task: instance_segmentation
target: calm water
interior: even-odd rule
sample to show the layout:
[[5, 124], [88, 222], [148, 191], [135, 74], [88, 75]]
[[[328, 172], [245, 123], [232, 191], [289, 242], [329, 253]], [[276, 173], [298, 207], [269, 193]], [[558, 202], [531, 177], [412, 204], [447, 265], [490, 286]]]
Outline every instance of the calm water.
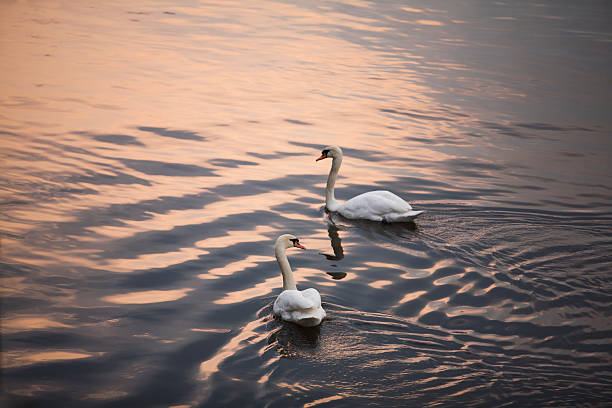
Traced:
[[[611, 136], [612, 8], [609, 2], [366, 1], [140, 2], [59, 1], [0, 2], [0, 129], [2, 164], [2, 405], [11, 407], [366, 406], [610, 406], [612, 402], [612, 148]], [[345, 155], [336, 194], [342, 200], [369, 189], [388, 188], [426, 212], [415, 225], [348, 221], [324, 212], [324, 185], [331, 162], [314, 160], [328, 143], [342, 145]], [[283, 283], [271, 248], [276, 236], [290, 231], [309, 249], [288, 251], [299, 286], [319, 289], [329, 318], [318, 328], [307, 330], [272, 319], [271, 306]]]

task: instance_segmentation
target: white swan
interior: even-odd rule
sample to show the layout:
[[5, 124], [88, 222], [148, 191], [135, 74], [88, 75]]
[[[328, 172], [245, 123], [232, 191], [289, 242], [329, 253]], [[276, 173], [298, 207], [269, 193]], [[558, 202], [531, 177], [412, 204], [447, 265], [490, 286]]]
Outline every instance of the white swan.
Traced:
[[309, 288], [298, 292], [295, 282], [293, 274], [286, 255], [286, 248], [295, 247], [305, 249], [299, 242], [299, 239], [290, 234], [284, 234], [277, 238], [274, 248], [277, 261], [281, 270], [283, 281], [283, 291], [277, 298], [274, 303], [273, 310], [274, 315], [279, 316], [284, 320], [292, 322], [302, 326], [309, 327], [317, 326], [325, 318], [326, 313], [321, 306], [321, 300], [319, 292], [313, 288]]
[[374, 221], [395, 222], [404, 222], [411, 221], [425, 211], [413, 211], [411, 205], [391, 192], [383, 190], [372, 191], [361, 194], [343, 203], [339, 203], [335, 198], [334, 191], [334, 187], [339, 170], [342, 162], [343, 154], [339, 146], [328, 146], [323, 149], [321, 156], [316, 159], [316, 161], [331, 157], [332, 159], [332, 166], [327, 180], [326, 193], [326, 208], [330, 211], [339, 213], [343, 216], [350, 219], [366, 219]]

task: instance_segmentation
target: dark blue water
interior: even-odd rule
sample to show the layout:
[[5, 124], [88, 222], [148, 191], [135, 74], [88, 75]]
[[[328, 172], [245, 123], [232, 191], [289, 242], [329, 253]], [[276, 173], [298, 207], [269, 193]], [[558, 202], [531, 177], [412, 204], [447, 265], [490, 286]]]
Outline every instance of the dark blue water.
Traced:
[[[355, 1], [312, 3], [272, 1], [245, 4], [221, 2], [61, 2], [51, 3], [0, 3], [0, 93], [2, 274], [1, 279], [2, 405], [10, 407], [382, 406], [557, 407], [612, 405], [612, 156], [610, 103], [612, 62], [612, 7], [606, 2], [381, 2]], [[347, 220], [324, 211], [324, 188], [330, 161], [314, 162], [324, 145], [341, 145], [345, 155], [335, 196], [342, 200], [372, 189], [389, 189], [425, 212], [414, 224], [388, 224]], [[305, 329], [272, 318], [272, 305], [283, 284], [272, 250], [275, 238], [292, 232], [308, 250], [288, 250], [299, 288], [316, 287], [329, 317], [317, 328]]]

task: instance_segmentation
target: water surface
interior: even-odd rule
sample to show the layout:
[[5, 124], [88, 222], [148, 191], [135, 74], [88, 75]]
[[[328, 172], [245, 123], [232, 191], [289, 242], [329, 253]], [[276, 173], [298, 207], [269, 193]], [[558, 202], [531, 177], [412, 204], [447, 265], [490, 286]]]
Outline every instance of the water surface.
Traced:
[[[277, 406], [605, 406], [612, 403], [612, 211], [610, 77], [612, 70], [612, 8], [605, 2], [392, 2], [340, 1], [306, 4], [288, 1], [226, 2], [4, 2], [0, 4], [0, 136], [2, 143], [2, 402], [8, 406], [82, 407]], [[345, 155], [335, 196], [343, 200], [370, 189], [389, 189], [427, 212], [414, 224], [386, 224], [347, 220], [323, 210], [324, 188], [330, 161], [313, 161], [327, 144], [342, 145]], [[270, 308], [283, 283], [271, 248], [278, 234], [295, 233], [308, 249], [288, 251], [299, 287], [320, 290], [328, 317], [319, 328], [304, 329], [273, 319]]]

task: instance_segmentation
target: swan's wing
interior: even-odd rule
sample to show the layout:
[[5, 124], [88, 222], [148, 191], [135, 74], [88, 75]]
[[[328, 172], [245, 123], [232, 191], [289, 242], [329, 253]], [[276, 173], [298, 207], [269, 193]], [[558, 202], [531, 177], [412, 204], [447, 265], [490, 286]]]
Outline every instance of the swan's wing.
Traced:
[[302, 291], [301, 292], [302, 296], [310, 302], [312, 308], [316, 308], [321, 307], [321, 300], [319, 292], [315, 289], [313, 288], [309, 288]]
[[321, 302], [319, 292], [312, 288], [303, 291], [291, 290], [283, 291], [275, 301], [273, 310], [275, 315], [280, 315], [283, 320], [294, 322], [303, 326], [317, 326], [326, 315], [325, 311], [321, 308]]
[[[289, 313], [298, 310], [310, 309], [317, 306], [316, 302], [313, 302], [312, 298], [304, 296], [303, 292], [309, 291], [310, 289], [304, 291], [292, 290], [285, 290], [278, 296], [274, 304], [274, 314], [281, 314], [281, 312], [287, 312]], [[320, 306], [320, 296], [318, 305]], [[316, 292], [313, 288], [312, 290]]]
[[357, 196], [343, 203], [339, 211], [340, 213], [348, 218], [362, 218], [380, 221], [388, 214], [402, 214], [412, 211], [412, 207], [405, 201], [396, 195], [388, 191], [378, 190], [364, 193]]
[[407, 222], [412, 221], [421, 214], [426, 212], [422, 210], [418, 211], [413, 211], [415, 210], [404, 213], [392, 213], [388, 214], [384, 217], [385, 221], [390, 222]]
[[297, 310], [292, 313], [292, 318], [294, 322], [303, 326], [316, 326], [326, 317], [326, 313], [321, 306], [321, 300], [319, 292], [313, 288], [308, 288], [308, 289], [301, 291], [302, 296], [310, 301], [312, 307], [308, 309]]

